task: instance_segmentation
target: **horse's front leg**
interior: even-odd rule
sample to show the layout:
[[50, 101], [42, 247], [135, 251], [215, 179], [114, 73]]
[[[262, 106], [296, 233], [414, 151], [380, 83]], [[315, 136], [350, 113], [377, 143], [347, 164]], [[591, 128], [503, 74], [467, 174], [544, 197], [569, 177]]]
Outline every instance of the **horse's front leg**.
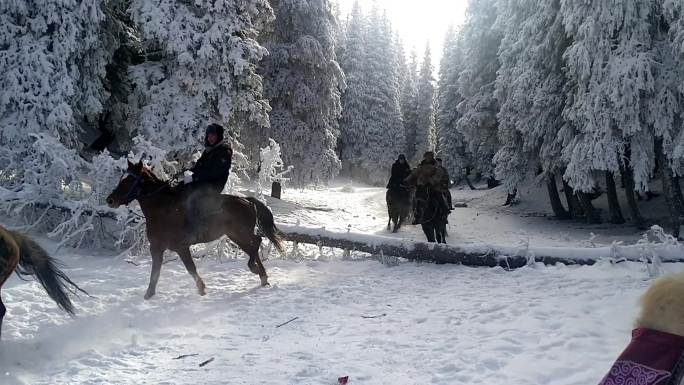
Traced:
[[2, 301], [1, 296], [0, 299], [0, 338], [1, 340], [3, 318], [4, 318], [6, 311], [6, 309]]
[[155, 293], [160, 274], [160, 270], [162, 265], [163, 259], [163, 253], [165, 248], [158, 245], [151, 245], [150, 249], [151, 253], [152, 261], [152, 267], [149, 284], [147, 291], [144, 297], [146, 300], [151, 298]]
[[199, 275], [196, 269], [189, 247], [184, 247], [177, 251], [185, 267], [188, 272], [193, 278], [196, 284], [198, 292], [202, 296], [206, 294], [205, 285], [203, 281]]

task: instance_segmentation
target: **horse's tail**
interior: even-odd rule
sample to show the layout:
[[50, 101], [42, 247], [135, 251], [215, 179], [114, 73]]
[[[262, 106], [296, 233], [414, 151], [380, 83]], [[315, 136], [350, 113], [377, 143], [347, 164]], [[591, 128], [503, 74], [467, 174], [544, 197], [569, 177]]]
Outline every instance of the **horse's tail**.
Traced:
[[280, 252], [284, 251], [281, 238], [279, 234], [279, 231], [275, 225], [273, 214], [265, 204], [253, 197], [246, 198], [256, 207], [257, 221], [258, 225], [263, 232], [276, 248]]
[[48, 255], [46, 251], [34, 241], [23, 235], [14, 232], [13, 235], [19, 245], [20, 251], [20, 260], [17, 269], [17, 273], [21, 275], [33, 275], [41, 284], [49, 295], [57, 304], [62, 309], [71, 315], [74, 315], [74, 307], [69, 297], [69, 292], [74, 294], [78, 291], [88, 294], [71, 280], [68, 276], [57, 267], [57, 261]]

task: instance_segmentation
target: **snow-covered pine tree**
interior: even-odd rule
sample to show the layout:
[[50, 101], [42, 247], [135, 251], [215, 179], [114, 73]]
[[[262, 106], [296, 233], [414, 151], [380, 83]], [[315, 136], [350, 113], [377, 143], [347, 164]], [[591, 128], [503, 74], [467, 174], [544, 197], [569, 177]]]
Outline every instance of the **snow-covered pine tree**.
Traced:
[[415, 109], [416, 125], [415, 151], [412, 163], [417, 164], [421, 161], [424, 151], [434, 151], [436, 142], [435, 123], [434, 96], [435, 90], [433, 70], [434, 69], [431, 62], [431, 55], [429, 46], [427, 44], [419, 75], [417, 87], [417, 93]]
[[342, 96], [342, 115], [340, 121], [340, 136], [338, 142], [338, 150], [343, 169], [352, 176], [356, 171], [355, 164], [360, 155], [358, 149], [361, 144], [358, 133], [364, 130], [364, 119], [367, 114], [367, 86], [365, 77], [366, 55], [365, 29], [366, 25], [359, 3], [355, 2], [344, 29], [345, 33], [344, 52], [340, 58], [340, 62], [344, 73], [347, 86]]
[[460, 34], [456, 34], [454, 30], [450, 28], [445, 37], [443, 54], [440, 64], [439, 76], [435, 106], [435, 119], [439, 154], [444, 159], [444, 164], [453, 179], [457, 181], [464, 177], [469, 164], [469, 160], [466, 150], [466, 144], [462, 134], [456, 128], [456, 123], [460, 117], [456, 107], [463, 100], [458, 91], [458, 77], [461, 70], [460, 63], [461, 56], [460, 47]]
[[356, 165], [361, 168], [369, 182], [378, 183], [385, 183], [389, 176], [389, 168], [399, 153], [403, 151], [405, 140], [399, 102], [398, 65], [396, 61], [396, 52], [393, 46], [393, 35], [386, 15], [381, 15], [377, 9], [373, 9], [370, 16], [367, 36], [366, 67], [366, 73], [365, 77], [368, 101], [367, 112], [364, 121], [363, 131], [356, 133], [359, 137], [359, 157]]
[[448, 118], [449, 112], [448, 103], [445, 99], [445, 95], [448, 89], [447, 84], [450, 70], [455, 62], [456, 34], [453, 25], [450, 25], [445, 34], [442, 50], [442, 55], [439, 64], [438, 78], [435, 93], [435, 121], [436, 143], [436, 151], [440, 152], [443, 145], [444, 130], [448, 124]]
[[250, 141], [259, 138], [259, 146], [263, 146], [270, 137], [280, 144], [284, 163], [295, 167], [288, 176], [295, 184], [305, 184], [311, 182], [326, 182], [340, 171], [340, 162], [335, 152], [338, 135], [338, 120], [341, 113], [340, 97], [344, 86], [344, 76], [337, 62], [335, 51], [335, 21], [330, 2], [326, 0], [305, 1], [301, 0], [271, 0], [276, 17], [273, 32], [265, 33], [260, 40], [269, 51], [259, 70], [264, 79], [264, 92], [271, 106], [270, 129], [259, 128], [249, 133]]
[[675, 236], [681, 237], [680, 228], [684, 214], [684, 198], [681, 190], [680, 177], [684, 172], [684, 146], [684, 131], [682, 127], [684, 107], [682, 100], [684, 93], [684, 24], [683, 14], [684, 8], [680, 1], [665, 1], [655, 3], [654, 38], [653, 50], [654, 59], [657, 64], [654, 69], [654, 88], [655, 94], [647, 107], [648, 121], [652, 126], [656, 140], [655, 152], [662, 170], [661, 176], [663, 192], [670, 214], [671, 229]]
[[682, 126], [684, 115], [684, 106], [680, 98], [684, 95], [684, 5], [681, 1], [673, 0], [666, 0], [661, 3], [657, 3], [656, 17], [662, 18], [656, 21], [656, 28], [653, 51], [655, 60], [659, 64], [656, 68], [655, 85], [656, 97], [650, 100], [652, 103], [647, 110], [650, 114], [656, 137], [661, 138], [663, 151], [670, 160], [672, 167], [680, 177], [684, 172], [683, 166], [684, 156], [684, 130]]
[[98, 165], [86, 162], [79, 154], [89, 134], [96, 129], [104, 105], [109, 97], [104, 85], [106, 67], [118, 45], [118, 41], [107, 29], [113, 22], [110, 14], [104, 11], [106, 4], [100, 1], [70, 2], [47, 0], [43, 1], [13, 1], [0, 3], [0, 77], [0, 170], [1, 204], [3, 208], [31, 216], [37, 213], [40, 220], [35, 222], [44, 228], [52, 227], [51, 235], [60, 237], [65, 242], [80, 242], [95, 226], [92, 221], [97, 207], [104, 204], [95, 200], [98, 195], [93, 193], [97, 185], [91, 178], [92, 172]]
[[581, 0], [561, 0], [561, 10], [566, 31], [573, 40], [565, 55], [569, 80], [572, 86], [569, 90], [564, 114], [565, 118], [577, 131], [564, 150], [564, 156], [568, 163], [564, 176], [576, 190], [589, 191], [595, 186], [595, 171], [618, 173], [623, 166], [632, 170], [638, 191], [647, 189], [649, 178], [654, 166], [654, 138], [645, 115], [645, 108], [654, 91], [652, 40], [653, 1], [626, 2], [615, 0], [588, 2]]
[[415, 148], [416, 136], [416, 111], [415, 109], [417, 93], [418, 73], [418, 63], [416, 51], [412, 49], [407, 69], [407, 74], [400, 91], [400, 104], [406, 140], [405, 153], [407, 160], [414, 158], [416, 152]]
[[567, 132], [562, 115], [564, 104], [564, 87], [566, 83], [562, 56], [569, 43], [559, 13], [560, 5], [559, 1], [530, 0], [520, 1], [505, 0], [500, 3], [498, 24], [503, 33], [503, 39], [499, 51], [500, 68], [496, 84], [496, 95], [501, 107], [498, 116], [501, 147], [494, 158], [497, 178], [502, 181], [509, 192], [515, 191], [524, 178], [538, 175], [540, 181], [547, 182], [552, 206], [558, 217], [569, 217], [559, 200], [555, 176], [563, 171], [564, 165], [560, 156], [564, 137]]
[[[228, 127], [228, 135], [235, 139], [239, 136], [240, 130], [248, 126], [267, 127], [269, 106], [262, 94], [262, 79], [257, 73], [257, 65], [267, 51], [256, 41], [258, 33], [273, 17], [272, 10], [266, 0], [225, 0], [186, 2], [171, 0], [132, 0], [130, 7], [132, 18], [141, 32], [147, 61], [130, 69], [135, 88], [130, 100], [133, 113], [128, 122], [133, 132], [145, 139], [137, 142], [157, 147], [158, 151], [151, 148], [137, 148], [142, 152], [179, 156], [186, 161], [190, 151], [199, 149], [202, 129], [210, 122], [218, 122]], [[157, 162], [170, 159], [156, 159]]]
[[456, 127], [463, 135], [468, 145], [468, 150], [473, 156], [473, 167], [483, 175], [493, 181], [494, 173], [492, 158], [499, 147], [497, 132], [498, 123], [496, 117], [499, 107], [494, 95], [496, 75], [499, 68], [498, 50], [501, 39], [501, 32], [496, 28], [495, 23], [497, 15], [497, 0], [470, 0], [468, 7], [465, 23], [461, 32], [463, 38], [462, 69], [459, 78], [459, 93], [463, 96], [463, 100], [458, 107], [458, 111], [461, 115]]

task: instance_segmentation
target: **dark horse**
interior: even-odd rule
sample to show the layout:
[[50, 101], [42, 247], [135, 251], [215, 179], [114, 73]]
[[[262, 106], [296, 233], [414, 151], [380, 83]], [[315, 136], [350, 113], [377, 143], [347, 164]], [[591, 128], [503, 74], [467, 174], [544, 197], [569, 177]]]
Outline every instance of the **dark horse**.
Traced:
[[446, 243], [446, 228], [448, 213], [445, 204], [440, 204], [439, 199], [443, 199], [441, 193], [426, 186], [419, 186], [415, 194], [416, 206], [418, 212], [416, 218], [427, 238], [428, 242]]
[[388, 218], [389, 216], [387, 227], [389, 231], [393, 223], [393, 232], [397, 232], [400, 227], [405, 223], [410, 213], [411, 207], [411, 197], [410, 190], [404, 186], [393, 187], [387, 189], [386, 196], [386, 201], [388, 212]]
[[[74, 316], [74, 308], [67, 293], [79, 291], [88, 294], [73, 282], [58, 268], [55, 260], [41, 247], [35, 242], [24, 235], [11, 231], [0, 226], [0, 289], [15, 269], [19, 275], [34, 275], [50, 296], [60, 308], [70, 314]], [[0, 332], [6, 309], [0, 297]]]
[[188, 237], [185, 222], [185, 204], [186, 194], [183, 190], [173, 187], [167, 182], [159, 180], [151, 171], [140, 162], [136, 165], [129, 162], [127, 172], [114, 190], [107, 198], [108, 205], [113, 208], [129, 204], [134, 200], [138, 201], [146, 220], [146, 231], [149, 242], [152, 259], [152, 268], [149, 285], [144, 298], [150, 299], [155, 293], [165, 250], [175, 251], [179, 255], [187, 270], [194, 279], [200, 296], [205, 294], [205, 284], [197, 272], [190, 250], [192, 244], [209, 242], [226, 235], [249, 256], [248, 267], [254, 273], [259, 275], [263, 286], [268, 285], [267, 274], [258, 253], [262, 238], [254, 233], [257, 225], [278, 250], [282, 251], [281, 240], [277, 233], [272, 213], [265, 205], [255, 198], [245, 198], [228, 195], [220, 195], [217, 199], [216, 212], [202, 219], [203, 227], [194, 240]]

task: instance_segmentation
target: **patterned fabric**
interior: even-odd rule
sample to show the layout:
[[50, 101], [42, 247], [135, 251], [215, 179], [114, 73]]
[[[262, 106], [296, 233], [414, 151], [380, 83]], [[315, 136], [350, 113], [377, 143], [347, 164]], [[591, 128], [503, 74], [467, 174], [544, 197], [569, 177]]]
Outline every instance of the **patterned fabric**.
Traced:
[[684, 337], [645, 328], [638, 328], [633, 331], [631, 341], [599, 385], [679, 385], [684, 374]]
[[655, 385], [660, 383], [661, 381], [670, 377], [672, 373], [662, 370], [658, 370], [636, 363], [628, 361], [617, 361], [613, 366], [608, 374], [599, 385]]

